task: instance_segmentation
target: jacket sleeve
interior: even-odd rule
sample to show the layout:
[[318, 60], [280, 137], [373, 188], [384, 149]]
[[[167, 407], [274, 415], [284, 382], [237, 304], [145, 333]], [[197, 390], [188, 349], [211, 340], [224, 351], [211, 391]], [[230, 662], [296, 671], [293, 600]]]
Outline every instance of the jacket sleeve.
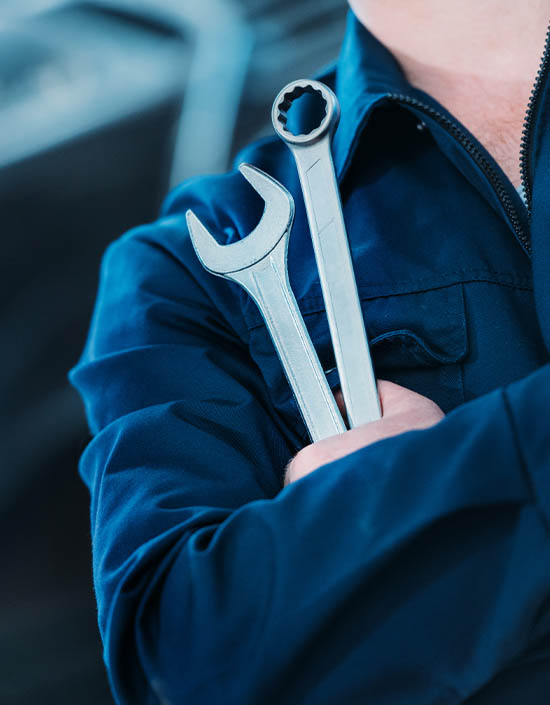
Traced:
[[272, 408], [262, 379], [239, 338], [228, 327], [196, 276], [154, 238], [156, 229], [170, 224], [140, 229], [111, 247], [104, 261], [100, 291], [86, 350], [71, 379], [84, 397], [94, 438], [82, 456], [81, 472], [90, 489], [95, 584], [105, 659], [115, 696], [120, 704], [181, 703], [344, 703], [365, 702], [419, 704], [451, 702], [476, 690], [549, 632], [550, 545], [549, 541], [550, 439], [548, 431], [549, 365], [527, 378], [460, 407], [434, 427], [378, 442], [281, 490], [283, 470], [293, 450]]

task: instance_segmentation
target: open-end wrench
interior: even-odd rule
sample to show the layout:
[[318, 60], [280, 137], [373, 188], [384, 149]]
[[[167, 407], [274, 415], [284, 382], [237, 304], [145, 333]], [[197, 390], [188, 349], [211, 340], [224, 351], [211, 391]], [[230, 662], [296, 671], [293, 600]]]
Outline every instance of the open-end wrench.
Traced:
[[200, 261], [209, 272], [238, 283], [249, 293], [261, 311], [313, 442], [345, 431], [345, 426], [302, 317], [288, 279], [287, 260], [288, 241], [294, 217], [294, 202], [289, 192], [269, 175], [250, 165], [242, 164], [239, 168], [244, 177], [265, 201], [265, 209], [260, 223], [246, 238], [228, 245], [220, 245], [190, 209], [186, 214], [191, 240]]
[[[276, 132], [288, 145], [295, 159], [302, 188], [338, 371], [349, 422], [352, 427], [379, 419], [381, 411], [364, 322], [362, 314], [331, 152], [331, 138], [338, 124], [340, 112], [337, 98], [328, 87], [318, 81], [298, 80], [289, 84], [279, 93], [273, 105], [272, 120]], [[287, 114], [293, 102], [306, 93], [319, 94], [325, 101], [326, 113], [317, 128], [308, 134], [295, 134], [287, 128]]]

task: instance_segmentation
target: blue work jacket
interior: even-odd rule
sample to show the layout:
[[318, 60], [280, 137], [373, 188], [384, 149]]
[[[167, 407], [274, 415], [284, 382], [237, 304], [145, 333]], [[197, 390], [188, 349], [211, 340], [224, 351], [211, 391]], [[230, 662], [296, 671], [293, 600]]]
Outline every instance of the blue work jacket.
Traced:
[[[84, 400], [93, 437], [81, 460], [81, 474], [90, 489], [94, 575], [105, 661], [118, 704], [399, 705], [542, 705], [550, 699], [550, 84], [543, 70], [530, 108], [523, 160], [527, 206], [490, 154], [434, 99], [409, 85], [393, 56], [351, 16], [340, 60], [322, 79], [339, 95], [343, 114], [333, 147], [351, 248], [376, 374], [432, 398], [447, 414], [437, 425], [374, 443], [282, 489], [285, 464], [307, 441], [306, 431], [259, 311], [242, 288], [205, 271], [192, 250], [184, 215], [190, 207], [223, 244], [246, 237], [258, 222], [264, 204], [238, 172], [192, 180], [171, 193], [157, 222], [136, 228], [109, 247], [104, 259], [97, 303], [84, 353], [71, 378]], [[338, 386], [325, 312], [295, 164], [287, 147], [276, 136], [252, 145], [240, 158], [265, 170], [288, 188], [297, 204], [289, 252], [290, 281], [331, 385]]]

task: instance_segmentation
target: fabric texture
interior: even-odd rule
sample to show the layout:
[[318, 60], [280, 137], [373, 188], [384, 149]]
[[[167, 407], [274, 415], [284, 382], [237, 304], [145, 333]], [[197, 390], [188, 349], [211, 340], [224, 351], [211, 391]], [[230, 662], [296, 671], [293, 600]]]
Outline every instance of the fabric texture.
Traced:
[[[307, 441], [307, 434], [265, 326], [253, 302], [236, 285], [208, 274], [197, 261], [186, 230], [185, 211], [191, 207], [223, 244], [246, 237], [259, 220], [264, 205], [237, 172], [185, 182], [170, 195], [157, 222], [133, 230], [111, 246], [105, 255], [96, 306], [85, 351], [70, 377], [84, 399], [93, 437], [81, 460], [81, 475], [90, 489], [94, 577], [105, 660], [116, 701], [121, 705], [200, 703], [275, 704], [540, 705], [550, 699], [550, 315], [549, 96], [543, 91], [532, 148], [532, 218], [509, 180], [473, 136], [469, 138], [492, 167], [530, 240], [526, 247], [487, 174], [441, 122], [388, 96], [406, 94], [447, 115], [445, 108], [409, 85], [391, 54], [350, 15], [347, 37], [337, 66], [321, 78], [337, 91], [343, 111], [333, 148], [347, 227], [376, 374], [434, 399], [448, 415], [434, 427], [377, 442], [282, 489], [285, 464]], [[299, 182], [289, 150], [276, 137], [251, 145], [238, 160], [253, 163], [283, 183], [296, 199], [296, 216], [289, 249], [290, 281], [332, 388], [339, 385]]]

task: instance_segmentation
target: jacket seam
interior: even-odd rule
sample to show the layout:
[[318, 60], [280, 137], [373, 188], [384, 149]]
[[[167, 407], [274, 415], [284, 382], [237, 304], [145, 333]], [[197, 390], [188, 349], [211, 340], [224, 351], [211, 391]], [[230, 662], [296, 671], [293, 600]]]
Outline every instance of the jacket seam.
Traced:
[[[532, 292], [533, 288], [526, 279], [526, 283], [504, 281], [497, 281], [490, 279], [475, 278], [435, 284], [429, 287], [380, 294], [372, 293], [367, 293], [367, 289], [378, 286], [397, 286], [412, 285], [427, 281], [434, 281], [434, 278], [423, 278], [401, 282], [372, 282], [368, 285], [357, 284], [361, 301], [377, 300], [424, 293], [474, 282], [483, 282], [515, 289]], [[303, 318], [325, 312], [324, 302], [322, 294], [305, 296], [298, 299], [298, 305], [306, 304], [312, 307], [308, 310], [302, 311]], [[248, 332], [266, 326], [258, 311], [243, 312], [243, 316]], [[440, 275], [444, 277], [452, 272]], [[486, 270], [479, 270], [486, 273]], [[491, 273], [495, 275], [499, 273]]]
[[[454, 276], [467, 275], [476, 271], [485, 276], [473, 276], [467, 279], [463, 279], [437, 284], [427, 290], [434, 288], [443, 288], [461, 283], [474, 282], [479, 281], [514, 287], [524, 287], [532, 289], [533, 285], [531, 278], [515, 278], [504, 272], [494, 272], [487, 270], [472, 270], [462, 271], [460, 270], [441, 273], [438, 277], [424, 277], [403, 281], [393, 282], [370, 282], [366, 283], [358, 282], [358, 287], [367, 289], [374, 286], [397, 286], [412, 285], [427, 282], [438, 282], [446, 277], [450, 275]], [[416, 289], [409, 293], [416, 293]]]
[[531, 496], [532, 501], [535, 506], [547, 533], [550, 533], [550, 522], [544, 511], [541, 507], [539, 501], [539, 495], [537, 489], [529, 471], [529, 466], [523, 450], [518, 429], [506, 391], [503, 388], [502, 395], [505, 409], [508, 417], [519, 459], [521, 463], [521, 469]]

